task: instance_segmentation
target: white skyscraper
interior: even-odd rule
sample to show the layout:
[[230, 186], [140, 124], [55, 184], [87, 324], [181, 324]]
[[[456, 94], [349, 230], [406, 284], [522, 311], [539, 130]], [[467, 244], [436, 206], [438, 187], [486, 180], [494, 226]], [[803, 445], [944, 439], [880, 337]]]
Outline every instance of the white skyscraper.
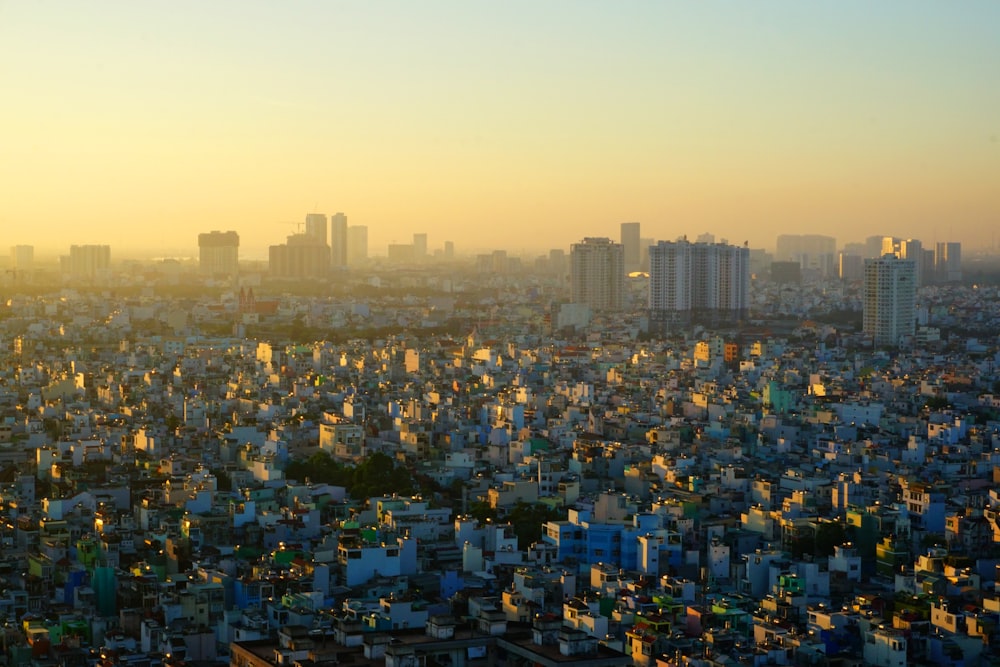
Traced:
[[586, 305], [595, 311], [619, 310], [623, 306], [625, 269], [623, 246], [614, 242], [607, 238], [585, 238], [582, 242], [571, 245], [571, 302]]
[[875, 345], [894, 346], [900, 344], [902, 338], [915, 334], [916, 268], [915, 260], [901, 259], [889, 253], [880, 258], [865, 260], [864, 278], [863, 327], [865, 333], [871, 336]]

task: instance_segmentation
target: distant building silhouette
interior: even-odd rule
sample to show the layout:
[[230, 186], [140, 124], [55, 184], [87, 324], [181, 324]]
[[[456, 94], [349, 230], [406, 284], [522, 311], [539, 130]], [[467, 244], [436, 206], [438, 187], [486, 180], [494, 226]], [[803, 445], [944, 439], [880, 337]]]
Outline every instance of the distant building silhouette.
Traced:
[[234, 231], [221, 232], [216, 230], [211, 232], [199, 234], [198, 238], [199, 248], [199, 269], [202, 274], [213, 276], [223, 276], [232, 277], [238, 275], [239, 251], [239, 235]]
[[413, 256], [416, 261], [422, 261], [426, 259], [428, 252], [428, 235], [425, 233], [415, 233], [413, 236]]
[[65, 272], [75, 279], [93, 279], [107, 273], [110, 268], [110, 245], [71, 245], [70, 253], [64, 266]]
[[31, 245], [15, 245], [11, 247], [10, 255], [11, 261], [11, 269], [19, 274], [28, 274], [34, 270], [34, 247]]
[[324, 244], [328, 244], [327, 229], [327, 218], [325, 214], [316, 213], [306, 214], [305, 225], [305, 233], [311, 237], [318, 239]]
[[624, 269], [627, 274], [641, 269], [641, 254], [640, 222], [626, 222], [620, 224], [620, 242], [623, 248], [624, 258]]
[[328, 245], [321, 242], [318, 237], [303, 233], [288, 236], [286, 244], [269, 246], [269, 272], [272, 277], [279, 278], [320, 278], [329, 276], [330, 270], [330, 249]]
[[961, 244], [957, 242], [940, 242], [936, 244], [935, 257], [935, 272], [937, 281], [942, 282], [956, 282], [962, 280]]
[[784, 234], [777, 237], [775, 261], [798, 261], [804, 272], [811, 272], [822, 277], [832, 277], [837, 275], [836, 252], [836, 239], [832, 237], [814, 234], [804, 234], [800, 235]]
[[329, 244], [331, 255], [330, 266], [335, 269], [344, 269], [348, 264], [348, 230], [347, 217], [342, 211], [330, 216], [330, 239]]
[[367, 226], [361, 225], [354, 225], [347, 228], [347, 261], [348, 265], [355, 265], [363, 263], [368, 259], [368, 230]]

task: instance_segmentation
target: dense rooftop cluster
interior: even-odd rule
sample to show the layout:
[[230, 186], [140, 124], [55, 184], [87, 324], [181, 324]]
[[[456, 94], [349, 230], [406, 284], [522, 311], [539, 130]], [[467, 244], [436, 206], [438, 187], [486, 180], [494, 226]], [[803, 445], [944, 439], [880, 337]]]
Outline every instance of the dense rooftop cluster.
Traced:
[[[991, 286], [932, 286], [920, 290], [917, 335], [907, 349], [877, 349], [858, 331], [860, 296], [852, 284], [755, 285], [749, 321], [723, 330], [694, 326], [665, 339], [645, 335], [640, 307], [593, 320], [585, 330], [553, 329], [559, 287], [551, 275], [441, 276], [430, 269], [362, 282], [338, 296], [270, 294], [266, 285], [168, 297], [151, 285], [134, 296], [70, 289], [11, 297], [0, 309], [0, 609], [7, 665], [129, 665], [135, 667], [226, 661], [235, 667], [341, 665], [581, 665], [980, 664], [998, 660], [1000, 509], [1000, 294]], [[627, 286], [625, 300], [642, 303], [641, 277]]]

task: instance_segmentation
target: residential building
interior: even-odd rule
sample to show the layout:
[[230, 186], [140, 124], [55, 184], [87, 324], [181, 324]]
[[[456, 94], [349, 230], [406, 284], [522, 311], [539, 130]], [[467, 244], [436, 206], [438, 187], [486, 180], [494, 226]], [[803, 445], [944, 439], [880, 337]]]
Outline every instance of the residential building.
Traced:
[[211, 232], [199, 234], [198, 240], [199, 246], [199, 269], [201, 273], [206, 275], [232, 277], [238, 275], [239, 247], [239, 235], [234, 231], [221, 232], [216, 230]]
[[889, 253], [880, 258], [865, 260], [865, 270], [863, 304], [863, 329], [865, 334], [872, 337], [873, 343], [878, 346], [898, 346], [904, 337], [912, 337], [915, 332], [916, 269], [914, 260], [901, 259]]
[[614, 311], [622, 309], [624, 296], [624, 250], [622, 245], [615, 243], [609, 239], [588, 237], [580, 243], [573, 244], [571, 248], [571, 302], [581, 304], [585, 304], [595, 311]]

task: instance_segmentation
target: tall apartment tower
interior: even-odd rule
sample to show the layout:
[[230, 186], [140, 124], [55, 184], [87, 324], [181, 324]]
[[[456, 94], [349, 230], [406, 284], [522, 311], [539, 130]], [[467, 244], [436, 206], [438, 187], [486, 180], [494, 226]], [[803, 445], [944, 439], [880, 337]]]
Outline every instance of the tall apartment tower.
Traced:
[[11, 266], [13, 270], [19, 273], [30, 273], [34, 267], [34, 247], [31, 245], [13, 245], [10, 250]]
[[199, 269], [202, 274], [213, 276], [223, 276], [232, 277], [238, 275], [239, 247], [239, 235], [234, 231], [221, 232], [217, 230], [212, 232], [199, 234], [198, 238], [199, 250]]
[[368, 257], [368, 227], [361, 224], [347, 227], [347, 264], [354, 265], [360, 264], [366, 261]]
[[952, 282], [961, 281], [962, 277], [961, 256], [961, 244], [957, 242], [940, 242], [936, 244], [935, 259], [935, 271], [938, 282]]
[[428, 250], [428, 235], [425, 233], [413, 233], [413, 256], [416, 261], [422, 261], [426, 259]]
[[863, 331], [872, 337], [874, 344], [880, 346], [895, 346], [900, 344], [901, 338], [915, 334], [916, 314], [915, 310], [916, 292], [916, 261], [909, 259], [901, 259], [891, 253], [878, 258], [865, 260], [864, 271], [863, 316]]
[[305, 220], [305, 233], [309, 236], [317, 239], [324, 244], [328, 244], [327, 229], [327, 218], [325, 214], [314, 213], [312, 214], [307, 214]]
[[620, 242], [623, 248], [624, 256], [625, 270], [626, 274], [641, 270], [641, 254], [640, 222], [625, 222], [620, 224]]
[[672, 324], [689, 322], [694, 318], [714, 322], [735, 322], [745, 318], [749, 305], [750, 263], [749, 248], [719, 243], [691, 243], [684, 238], [674, 242], [662, 241], [649, 248], [650, 274], [648, 304], [652, 326], [656, 328], [666, 328]]
[[614, 242], [607, 238], [585, 238], [582, 242], [571, 245], [570, 265], [571, 271], [571, 299], [573, 303], [586, 305], [594, 311], [613, 311], [622, 309], [624, 298], [624, 282], [625, 275], [623, 246]]
[[68, 273], [75, 278], [91, 279], [110, 270], [110, 245], [71, 245], [68, 260]]
[[348, 262], [348, 255], [347, 218], [344, 213], [338, 212], [330, 217], [330, 232], [331, 264], [332, 268], [337, 269], [341, 269], [347, 266]]

